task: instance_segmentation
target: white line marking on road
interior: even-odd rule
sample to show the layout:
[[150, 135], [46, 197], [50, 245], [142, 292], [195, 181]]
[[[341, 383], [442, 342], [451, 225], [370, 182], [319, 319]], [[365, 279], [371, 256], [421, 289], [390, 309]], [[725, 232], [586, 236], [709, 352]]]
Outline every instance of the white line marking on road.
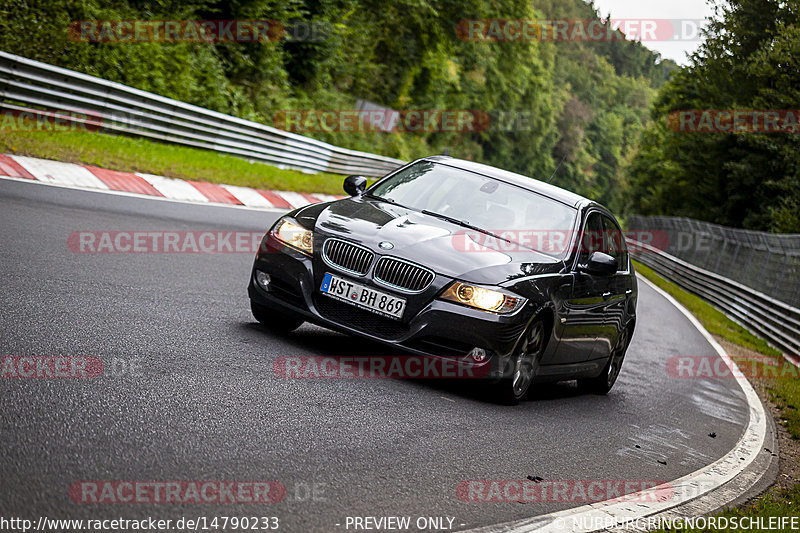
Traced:
[[[677, 308], [703, 336], [729, 368], [744, 393], [749, 409], [749, 421], [740, 440], [725, 456], [707, 466], [678, 479], [648, 490], [629, 495], [620, 500], [594, 503], [562, 511], [510, 522], [469, 530], [476, 533], [502, 532], [507, 533], [551, 533], [574, 532], [588, 533], [622, 526], [633, 521], [672, 509], [711, 492], [733, 479], [749, 466], [762, 450], [767, 430], [766, 415], [761, 402], [751, 385], [722, 347], [690, 312], [670, 295], [642, 276], [637, 276]], [[664, 501], [656, 501], [659, 493], [663, 494], [670, 489], [672, 496]], [[720, 506], [729, 502], [721, 501]]]

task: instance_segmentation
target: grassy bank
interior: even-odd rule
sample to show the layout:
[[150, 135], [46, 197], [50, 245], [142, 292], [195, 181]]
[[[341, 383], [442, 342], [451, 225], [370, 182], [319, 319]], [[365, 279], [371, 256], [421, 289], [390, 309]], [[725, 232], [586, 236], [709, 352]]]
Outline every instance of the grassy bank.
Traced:
[[[768, 517], [789, 517], [798, 515], [800, 508], [798, 501], [800, 497], [800, 483], [791, 488], [785, 489], [776, 494], [758, 498], [745, 505], [729, 509], [714, 515], [716, 517], [725, 517], [728, 521], [716, 522], [724, 527], [699, 529], [695, 528], [675, 528], [656, 532], [685, 533], [706, 532], [749, 533], [773, 531], [782, 531], [773, 525], [772, 529], [760, 528], [755, 525], [751, 525], [751, 519], [755, 520], [755, 517], [761, 517], [764, 524], [768, 528]], [[732, 524], [739, 524], [741, 527], [731, 527]]]
[[150, 173], [169, 177], [260, 188], [315, 193], [342, 194], [342, 183], [344, 176], [324, 173], [308, 174], [292, 170], [285, 170], [265, 164], [210, 151], [160, 143], [138, 138], [133, 138], [86, 131], [9, 131], [0, 129], [0, 153], [9, 153], [75, 163], [80, 163], [122, 171]]
[[[781, 417], [777, 420], [788, 432], [792, 438], [800, 440], [800, 382], [797, 370], [789, 363], [784, 360], [779, 352], [735, 322], [701, 298], [687, 292], [661, 277], [645, 265], [635, 263], [636, 271], [667, 292], [690, 311], [712, 335], [741, 347], [747, 352], [754, 352], [774, 360], [776, 366], [759, 365], [760, 371], [755, 372], [749, 371], [754, 365], [752, 359], [741, 359], [734, 353], [729, 353], [752, 382], [757, 380], [779, 409]], [[714, 515], [729, 518], [783, 516], [800, 515], [800, 483], [789, 487], [763, 495], [741, 506], [723, 511]], [[673, 529], [664, 531], [696, 532], [703, 531], [722, 531], [718, 529]], [[738, 532], [749, 532], [754, 530], [747, 528], [728, 528], [723, 531]]]

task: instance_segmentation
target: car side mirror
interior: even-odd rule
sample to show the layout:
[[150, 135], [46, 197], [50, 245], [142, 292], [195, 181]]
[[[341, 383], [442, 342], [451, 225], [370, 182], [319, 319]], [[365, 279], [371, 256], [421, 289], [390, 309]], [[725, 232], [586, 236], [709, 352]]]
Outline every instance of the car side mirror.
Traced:
[[616, 259], [608, 254], [596, 251], [591, 253], [586, 264], [580, 265], [578, 266], [578, 270], [592, 275], [603, 276], [610, 276], [617, 272], [618, 267]]
[[359, 196], [363, 193], [365, 189], [367, 184], [367, 180], [364, 176], [356, 175], [351, 175], [344, 179], [343, 187], [345, 192], [351, 196]]

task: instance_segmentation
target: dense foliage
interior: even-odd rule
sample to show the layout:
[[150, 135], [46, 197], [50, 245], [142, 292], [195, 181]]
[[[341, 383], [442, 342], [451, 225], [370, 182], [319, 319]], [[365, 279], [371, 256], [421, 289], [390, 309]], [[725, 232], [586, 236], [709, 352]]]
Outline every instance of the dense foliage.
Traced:
[[800, 131], [763, 133], [751, 132], [726, 133], [686, 132], [667, 127], [668, 114], [677, 110], [800, 110], [800, 2], [796, 0], [731, 0], [719, 5], [705, 41], [692, 59], [691, 65], [677, 73], [659, 93], [652, 110], [653, 122], [643, 136], [640, 148], [628, 169], [632, 178], [633, 201], [630, 210], [647, 214], [683, 215], [731, 226], [782, 232], [800, 232]]
[[[545, 180], [563, 159], [554, 183], [595, 198], [617, 209], [628, 186], [621, 172], [636, 143], [655, 90], [666, 81], [675, 63], [663, 60], [639, 43], [618, 39], [602, 42], [475, 42], [459, 38], [456, 27], [463, 19], [596, 19], [596, 9], [580, 0], [497, 0], [490, 2], [475, 0], [296, 0], [180, 1], [43, 0], [0, 0], [0, 49], [77, 70], [206, 107], [271, 124], [277, 111], [301, 109], [353, 109], [358, 98], [398, 110], [419, 109], [484, 110], [496, 117], [502, 112], [516, 113], [525, 118], [477, 132], [323, 132], [310, 135], [343, 146], [408, 159], [448, 150], [451, 155], [482, 161]], [[304, 21], [325, 29], [323, 38], [304, 43], [287, 39], [264, 43], [92, 43], [71, 41], [66, 30], [73, 20], [178, 20], [269, 19], [288, 22]]]

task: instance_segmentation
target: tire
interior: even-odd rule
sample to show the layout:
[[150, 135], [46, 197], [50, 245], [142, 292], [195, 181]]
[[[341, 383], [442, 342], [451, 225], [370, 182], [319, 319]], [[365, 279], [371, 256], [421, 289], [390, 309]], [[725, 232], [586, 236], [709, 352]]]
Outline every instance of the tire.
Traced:
[[578, 379], [578, 385], [580, 389], [588, 393], [600, 395], [606, 395], [613, 387], [619, 375], [630, 340], [631, 335], [630, 328], [626, 328], [623, 332], [619, 340], [608, 361], [600, 375], [594, 378]]
[[527, 394], [536, 372], [537, 366], [545, 344], [545, 332], [544, 321], [540, 319], [535, 319], [526, 330], [512, 357], [512, 374], [509, 378], [504, 377], [495, 387], [495, 393], [498, 400], [505, 405], [517, 405]]
[[298, 328], [304, 323], [303, 319], [287, 314], [282, 315], [274, 311], [251, 300], [251, 310], [254, 318], [266, 328], [273, 331], [288, 333]]

